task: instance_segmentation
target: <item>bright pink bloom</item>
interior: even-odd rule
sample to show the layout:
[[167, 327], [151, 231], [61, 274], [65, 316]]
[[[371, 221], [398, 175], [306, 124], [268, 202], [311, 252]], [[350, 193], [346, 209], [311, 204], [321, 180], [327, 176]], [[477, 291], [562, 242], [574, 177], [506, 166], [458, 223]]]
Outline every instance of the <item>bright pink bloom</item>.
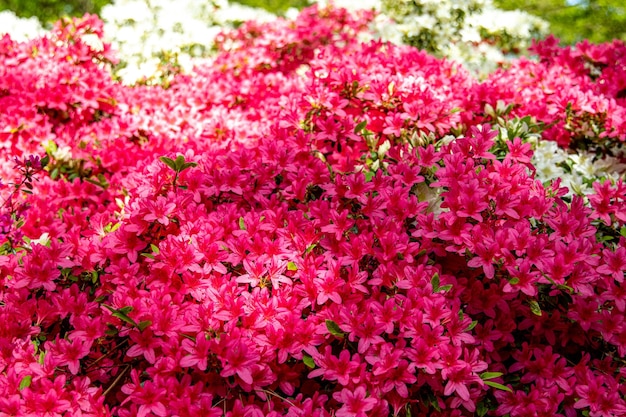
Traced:
[[372, 410], [377, 402], [375, 398], [368, 397], [366, 389], [364, 386], [359, 386], [353, 390], [345, 388], [340, 392], [336, 392], [332, 397], [344, 405], [334, 414], [338, 417], [368, 417], [367, 411]]

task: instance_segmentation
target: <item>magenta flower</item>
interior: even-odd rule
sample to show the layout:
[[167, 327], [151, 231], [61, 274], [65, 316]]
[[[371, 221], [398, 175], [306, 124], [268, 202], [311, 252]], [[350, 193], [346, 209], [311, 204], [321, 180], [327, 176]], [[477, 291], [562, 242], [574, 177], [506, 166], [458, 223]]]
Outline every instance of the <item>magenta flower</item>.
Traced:
[[78, 374], [80, 367], [80, 360], [84, 358], [90, 352], [92, 344], [91, 341], [86, 341], [82, 338], [74, 337], [73, 340], [69, 341], [62, 339], [57, 340], [55, 348], [58, 352], [60, 362], [59, 365], [67, 365], [70, 372], [74, 375]]
[[122, 391], [129, 395], [122, 404], [131, 401], [139, 405], [137, 417], [145, 417], [152, 413], [155, 415], [163, 417], [168, 415], [168, 411], [164, 403], [165, 402], [166, 392], [165, 388], [160, 387], [152, 381], [140, 381], [138, 373], [134, 369], [131, 373], [132, 382], [127, 384], [122, 387]]
[[332, 397], [344, 405], [334, 414], [338, 417], [366, 417], [368, 416], [367, 412], [373, 409], [377, 402], [375, 398], [368, 397], [366, 388], [361, 385], [352, 390], [345, 388], [340, 392], [336, 392]]
[[145, 220], [151, 222], [155, 220], [165, 226], [169, 225], [170, 221], [169, 217], [176, 208], [176, 204], [172, 202], [168, 202], [166, 198], [162, 196], [158, 196], [156, 201], [149, 201], [146, 208], [148, 212], [143, 218]]
[[222, 370], [220, 374], [223, 378], [236, 375], [248, 384], [253, 384], [253, 379], [252, 375], [253, 369], [253, 365], [259, 361], [259, 354], [246, 341], [241, 338], [233, 338], [226, 343], [224, 351], [220, 357], [222, 364]]

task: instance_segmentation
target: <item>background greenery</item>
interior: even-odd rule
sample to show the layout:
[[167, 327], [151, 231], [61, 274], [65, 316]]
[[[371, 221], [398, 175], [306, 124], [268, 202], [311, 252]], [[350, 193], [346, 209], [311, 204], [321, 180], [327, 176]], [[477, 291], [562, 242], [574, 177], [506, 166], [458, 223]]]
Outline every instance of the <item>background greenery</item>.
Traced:
[[[588, 39], [594, 42], [602, 42], [614, 39], [621, 39], [626, 41], [626, 7], [623, 0], [528, 0], [522, 3], [518, 0], [494, 0], [495, 4], [500, 8], [509, 10], [520, 9], [541, 17], [550, 22], [553, 33], [565, 43], [574, 43], [583, 39]], [[98, 13], [110, 0], [0, 0], [0, 10], [8, 9], [23, 17], [29, 17], [34, 16], [44, 23], [49, 23], [64, 15], [81, 15], [85, 13]], [[282, 14], [290, 7], [302, 8], [307, 5], [308, 0], [238, 0], [237, 2], [257, 7], [262, 7], [275, 13]]]
[[98, 13], [103, 6], [111, 2], [111, 0], [38, 0], [34, 1], [30, 0], [0, 0], [0, 10], [10, 10], [20, 17], [36, 17], [43, 23], [52, 23], [62, 16], [81, 16], [86, 13]]
[[596, 43], [619, 39], [626, 41], [626, 3], [622, 0], [526, 0], [520, 8], [520, 0], [494, 0], [495, 4], [500, 8], [508, 10], [521, 9], [547, 20], [551, 26], [551, 31], [565, 43], [574, 43], [586, 39]]
[[259, 7], [264, 8], [274, 13], [282, 14], [291, 7], [294, 7], [300, 9], [307, 6], [309, 4], [308, 0], [239, 0], [235, 2], [255, 7]]

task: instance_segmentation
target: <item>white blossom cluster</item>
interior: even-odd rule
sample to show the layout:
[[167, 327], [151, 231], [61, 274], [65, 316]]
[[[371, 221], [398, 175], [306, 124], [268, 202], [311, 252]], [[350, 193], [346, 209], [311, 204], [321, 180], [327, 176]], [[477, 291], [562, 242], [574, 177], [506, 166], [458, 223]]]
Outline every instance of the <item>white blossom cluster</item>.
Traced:
[[[262, 9], [249, 7], [224, 0], [114, 0], [111, 4], [104, 6], [100, 16], [104, 22], [105, 40], [111, 43], [121, 63], [115, 70], [116, 74], [124, 83], [133, 84], [142, 79], [159, 78], [169, 65], [180, 66], [183, 71], [190, 71], [196, 58], [207, 58], [211, 52], [216, 35], [248, 20], [265, 21], [272, 21], [276, 16]], [[23, 19], [8, 11], [0, 11], [0, 36], [8, 32], [13, 40], [24, 41], [47, 33], [36, 18]]]
[[[350, 0], [333, 0], [335, 5], [351, 9], [362, 8], [373, 9], [379, 12], [372, 28], [381, 39], [398, 44], [409, 44], [443, 57], [458, 61], [477, 74], [485, 74], [495, 69], [500, 62], [506, 61], [508, 53], [525, 50], [529, 46], [533, 38], [548, 34], [548, 23], [541, 19], [521, 11], [506, 11], [496, 8], [490, 0], [365, 0], [358, 2]], [[319, 3], [326, 4], [328, 0], [319, 0]]]
[[8, 33], [13, 40], [21, 42], [41, 35], [45, 32], [37, 18], [32, 17], [30, 18], [19, 18], [11, 10], [0, 11], [0, 37]]
[[178, 65], [185, 71], [191, 70], [195, 58], [209, 57], [215, 36], [220, 32], [234, 27], [247, 20], [269, 21], [277, 17], [261, 9], [253, 8], [221, 0], [115, 0], [102, 9], [101, 16], [105, 23], [105, 36], [115, 49], [122, 64], [116, 73], [125, 83], [132, 84], [141, 79], [159, 76], [164, 64]]
[[[545, 21], [520, 11], [504, 11], [496, 8], [490, 0], [363, 0], [356, 2], [352, 0], [316, 0], [321, 5], [332, 4], [350, 9], [374, 9], [379, 12], [371, 27], [378, 38], [400, 44], [405, 43], [419, 47], [437, 55], [458, 61], [477, 74], [486, 74], [507, 58], [507, 52], [524, 50], [534, 36], [546, 34], [549, 27]], [[105, 37], [117, 51], [121, 64], [116, 70], [118, 75], [125, 83], [132, 84], [143, 78], [159, 77], [172, 64], [189, 72], [195, 59], [209, 56], [215, 36], [221, 31], [233, 27], [246, 20], [271, 21], [277, 17], [266, 11], [220, 0], [115, 0], [102, 9], [101, 16], [105, 23]], [[39, 35], [44, 31], [36, 19], [18, 19], [10, 11], [0, 12], [0, 33], [9, 32], [14, 39], [21, 40]]]
[[[534, 150], [534, 155], [531, 161], [536, 169], [536, 178], [544, 183], [561, 178], [561, 185], [569, 189], [568, 195], [587, 195], [594, 192], [592, 183], [597, 181], [626, 179], [626, 164], [621, 163], [619, 157], [609, 156], [600, 157], [595, 153], [584, 151], [579, 151], [575, 153], [569, 153], [565, 150], [557, 146], [556, 142], [541, 140], [535, 140], [533, 144]], [[626, 149], [623, 145], [611, 149], [615, 156], [626, 157]]]

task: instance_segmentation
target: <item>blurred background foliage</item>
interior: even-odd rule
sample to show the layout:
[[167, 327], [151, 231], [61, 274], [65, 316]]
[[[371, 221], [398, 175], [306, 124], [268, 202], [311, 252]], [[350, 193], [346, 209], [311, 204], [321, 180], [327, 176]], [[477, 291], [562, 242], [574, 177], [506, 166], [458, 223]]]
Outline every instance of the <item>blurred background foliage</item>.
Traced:
[[[552, 32], [565, 43], [575, 43], [583, 39], [588, 39], [593, 42], [602, 42], [618, 39], [626, 40], [626, 6], [624, 0], [527, 0], [523, 2], [516, 0], [494, 0], [495, 5], [506, 10], [520, 9], [545, 19], [550, 23]], [[21, 17], [36, 17], [44, 24], [53, 22], [61, 16], [79, 16], [85, 13], [98, 13], [102, 7], [110, 2], [110, 0], [0, 0], [0, 10], [9, 9]], [[278, 14], [282, 14], [290, 7], [302, 8], [308, 4], [308, 0], [237, 0], [238, 3], [256, 7], [261, 7]]]
[[0, 0], [0, 10], [10, 10], [20, 17], [37, 17], [44, 25], [52, 23], [63, 16], [81, 16], [87, 13], [98, 13], [103, 6], [111, 2], [111, 0], [10, 0]]
[[253, 7], [260, 7], [265, 9], [273, 13], [283, 15], [289, 8], [293, 7], [299, 9], [303, 8], [310, 4], [308, 0], [239, 0], [234, 2], [239, 3]]
[[551, 30], [563, 43], [572, 44], [587, 39], [595, 43], [610, 41], [614, 39], [620, 39], [626, 41], [626, 2], [622, 0], [527, 0], [523, 2], [516, 0], [494, 0], [494, 4], [501, 9], [509, 10], [520, 9], [545, 19], [550, 23]]

